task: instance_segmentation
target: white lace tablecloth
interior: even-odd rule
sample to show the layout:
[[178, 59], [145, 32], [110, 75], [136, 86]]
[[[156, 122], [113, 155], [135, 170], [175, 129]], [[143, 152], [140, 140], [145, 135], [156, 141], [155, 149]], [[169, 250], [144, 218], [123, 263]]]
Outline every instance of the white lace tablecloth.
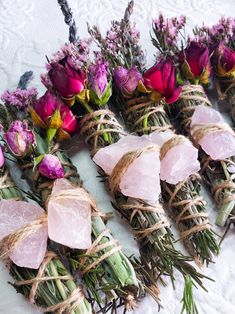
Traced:
[[[68, 35], [66, 26], [56, 0], [0, 0], [0, 71], [1, 75], [0, 84], [0, 94], [7, 88], [15, 88], [20, 75], [27, 70], [33, 70], [35, 75], [34, 84], [42, 95], [44, 89], [40, 82], [40, 73], [44, 72], [45, 55], [49, 56], [55, 51], [67, 40]], [[221, 15], [230, 15], [235, 13], [235, 0], [229, 0], [136, 0], [133, 17], [141, 31], [142, 41], [147, 53], [148, 64], [152, 65], [155, 51], [151, 43], [149, 32], [151, 25], [151, 21], [160, 11], [170, 16], [185, 14], [188, 18], [189, 27], [204, 22], [210, 25], [216, 22]], [[200, 314], [230, 314], [235, 313], [235, 235], [232, 229], [224, 242], [220, 256], [208, 268], [203, 270], [205, 274], [215, 279], [215, 282], [205, 282], [208, 293], [201, 290], [194, 291]], [[70, 0], [77, 22], [80, 37], [87, 36], [86, 22], [99, 25], [103, 31], [110, 25], [111, 19], [121, 19], [128, 0]], [[104, 211], [112, 210], [109, 197], [105, 191], [103, 184], [98, 181], [96, 169], [90, 160], [88, 150], [81, 146], [76, 138], [73, 147], [70, 151], [73, 160], [77, 166], [86, 187], [92, 194], [98, 203], [100, 209]], [[16, 294], [15, 290], [6, 282], [12, 280], [1, 263], [0, 268], [0, 313], [15, 314], [21, 314], [38, 313], [38, 310], [29, 305], [20, 294]], [[170, 285], [161, 289], [161, 298], [163, 307], [162, 314], [180, 314], [180, 303], [183, 287], [183, 282], [180, 274], [176, 274], [177, 283], [175, 292]], [[112, 219], [109, 224], [115, 236], [122, 244], [126, 253], [130, 254], [137, 251], [137, 247], [129, 228], [117, 215], [116, 219]], [[150, 298], [146, 298], [134, 313], [157, 314], [157, 307]], [[212, 222], [215, 221], [216, 208], [207, 195], [208, 204], [207, 208]]]

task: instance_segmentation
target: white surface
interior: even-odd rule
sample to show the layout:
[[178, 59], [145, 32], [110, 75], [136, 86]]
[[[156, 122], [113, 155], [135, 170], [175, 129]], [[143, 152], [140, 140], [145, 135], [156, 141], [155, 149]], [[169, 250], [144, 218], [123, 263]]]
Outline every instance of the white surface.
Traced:
[[[26, 0], [0, 0], [0, 45], [1, 49], [0, 60], [0, 71], [1, 75], [0, 86], [1, 93], [7, 88], [15, 88], [19, 77], [23, 72], [30, 69], [34, 71], [35, 75], [34, 83], [41, 93], [43, 92], [39, 77], [40, 73], [44, 71], [45, 56], [57, 50], [67, 39], [67, 27], [64, 22], [56, 0], [42, 0], [38, 1]], [[222, 14], [227, 15], [234, 13], [235, 1], [231, 0], [222, 1], [218, 0], [136, 0], [135, 10], [133, 16], [141, 31], [142, 41], [148, 54], [148, 61], [151, 65], [155, 51], [150, 42], [149, 30], [151, 25], [151, 17], [155, 17], [159, 11], [165, 13], [169, 16], [184, 14], [188, 16], [190, 25], [201, 24], [203, 20], [208, 24], [215, 23]], [[234, 231], [231, 231], [223, 245], [221, 254], [209, 268], [204, 270], [204, 273], [214, 278], [216, 283], [206, 282], [209, 294], [199, 290], [195, 292], [197, 302], [200, 313], [220, 314], [235, 313], [235, 273], [234, 269], [235, 251]], [[87, 0], [81, 1], [69, 0], [76, 16], [80, 37], [86, 36], [86, 20], [93, 24], [97, 24], [104, 30], [112, 19], [120, 19], [128, 0]], [[89, 153], [85, 148], [78, 152], [80, 148], [78, 143], [71, 152], [85, 185], [96, 199], [101, 210], [106, 211], [112, 210], [108, 195], [104, 192], [104, 187], [96, 177], [97, 173], [95, 168], [89, 158]], [[13, 288], [6, 283], [11, 279], [2, 265], [0, 271], [0, 313], [21, 314], [38, 313], [21, 296], [16, 294]], [[182, 294], [183, 283], [179, 275], [177, 275], [177, 288], [174, 292], [170, 286], [161, 289], [161, 297], [164, 308], [160, 313], [169, 314], [178, 314], [180, 309], [180, 301]], [[114, 235], [120, 240], [128, 254], [137, 251], [136, 245], [124, 222], [118, 218], [110, 222]], [[157, 312], [157, 306], [147, 297], [139, 306], [135, 313], [153, 314]], [[211, 221], [215, 222], [215, 206], [209, 201], [208, 205]]]

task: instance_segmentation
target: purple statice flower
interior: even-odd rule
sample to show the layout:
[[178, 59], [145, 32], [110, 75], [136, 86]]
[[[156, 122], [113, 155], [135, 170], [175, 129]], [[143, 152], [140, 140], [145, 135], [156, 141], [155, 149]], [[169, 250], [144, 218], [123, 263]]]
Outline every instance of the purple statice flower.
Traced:
[[50, 179], [54, 179], [63, 178], [65, 174], [64, 171], [63, 167], [58, 157], [51, 154], [45, 154], [43, 158], [39, 165], [38, 169], [40, 174]]
[[85, 65], [83, 64], [88, 61], [90, 50], [91, 39], [82, 39], [73, 43], [69, 43], [65, 44], [62, 48], [53, 55], [48, 64], [46, 64], [46, 67], [48, 71], [50, 70], [52, 65], [57, 63], [63, 59], [65, 58], [69, 58], [70, 59], [70, 63], [74, 69], [79, 69]]
[[234, 51], [235, 49], [235, 19], [233, 18], [226, 18], [222, 17], [217, 23], [210, 27], [203, 25], [202, 27], [198, 27], [194, 29], [195, 38], [198, 42], [206, 44], [210, 49], [212, 51], [217, 47], [220, 42], [224, 42], [228, 47], [233, 49]]
[[179, 38], [182, 36], [181, 32], [184, 28], [186, 23], [186, 19], [185, 16], [181, 16], [178, 18], [175, 17], [171, 18], [165, 18], [162, 13], [161, 15], [160, 13], [159, 17], [153, 20], [153, 29], [155, 36], [155, 38], [153, 38], [153, 43], [160, 52], [162, 54], [168, 56], [168, 55], [172, 56], [177, 54], [179, 51], [181, 47], [180, 48], [180, 43], [182, 38]]
[[6, 105], [13, 105], [21, 109], [23, 109], [27, 108], [33, 104], [36, 99], [36, 97], [38, 93], [36, 89], [34, 88], [30, 88], [28, 89], [16, 89], [15, 91], [11, 92], [8, 90], [7, 90], [2, 94], [1, 99]]

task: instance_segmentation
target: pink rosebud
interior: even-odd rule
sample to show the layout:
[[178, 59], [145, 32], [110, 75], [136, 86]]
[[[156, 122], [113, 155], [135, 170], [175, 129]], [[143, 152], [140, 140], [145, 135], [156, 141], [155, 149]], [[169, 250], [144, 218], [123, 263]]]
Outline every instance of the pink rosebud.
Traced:
[[100, 59], [101, 60], [97, 60], [94, 64], [90, 65], [89, 70], [89, 82], [90, 98], [92, 102], [100, 106], [105, 105], [108, 101], [111, 96], [112, 92], [111, 87], [111, 82], [108, 82], [108, 78], [107, 63]]
[[5, 134], [5, 139], [10, 150], [16, 157], [23, 157], [31, 153], [33, 145], [35, 144], [35, 139], [34, 134], [32, 130], [28, 128], [28, 124], [26, 122], [17, 120], [13, 122], [8, 130]]
[[59, 63], [55, 63], [51, 64], [51, 68], [49, 72], [48, 73], [50, 79], [54, 87], [61, 96], [65, 98], [70, 98], [78, 94], [84, 89], [85, 81], [86, 77], [84, 72], [83, 71], [78, 69], [78, 70], [73, 67], [70, 61], [70, 57], [66, 57], [58, 62]]
[[226, 77], [233, 76], [233, 73], [235, 73], [235, 51], [234, 51], [226, 46], [225, 45], [222, 41], [217, 47], [215, 50], [214, 56], [213, 57], [213, 61], [215, 66], [216, 74], [220, 77]]
[[193, 82], [194, 83], [198, 81], [203, 84], [207, 84], [208, 82], [211, 71], [210, 60], [209, 49], [205, 46], [199, 42], [191, 41], [189, 45], [180, 55], [179, 61], [180, 61], [183, 74], [185, 78]]
[[159, 99], [161, 98], [165, 98], [166, 103], [172, 103], [176, 101], [179, 97], [179, 95], [181, 91], [181, 87], [177, 87], [176, 76], [175, 66], [173, 64], [171, 60], [167, 59], [168, 60], [162, 60], [144, 73], [144, 85], [148, 88], [155, 92], [155, 95], [159, 95]]
[[136, 89], [138, 85], [139, 81], [143, 81], [143, 79], [141, 73], [134, 67], [129, 70], [123, 67], [119, 66], [114, 69], [114, 77], [116, 86], [118, 87], [123, 95], [124, 96], [130, 96]]
[[1, 169], [4, 165], [5, 161], [3, 152], [2, 147], [0, 144], [0, 167]]
[[35, 125], [39, 126], [43, 128], [54, 128], [58, 130], [57, 134], [60, 141], [63, 137], [67, 137], [75, 133], [78, 129], [78, 124], [76, 119], [69, 107], [65, 105], [62, 101], [53, 94], [48, 91], [36, 102], [35, 108], [31, 109], [31, 113], [33, 121], [34, 121]]
[[59, 159], [55, 156], [51, 154], [46, 154], [43, 159], [40, 163], [38, 169], [41, 175], [42, 175], [50, 179], [64, 178], [64, 170], [62, 165]]

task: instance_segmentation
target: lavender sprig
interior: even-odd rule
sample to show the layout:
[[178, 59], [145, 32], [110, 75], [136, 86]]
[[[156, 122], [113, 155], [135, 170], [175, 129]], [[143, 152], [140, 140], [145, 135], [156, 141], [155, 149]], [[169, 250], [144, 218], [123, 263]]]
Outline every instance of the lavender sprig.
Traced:
[[72, 11], [68, 4], [67, 0], [58, 0], [58, 4], [60, 5], [61, 9], [62, 12], [64, 16], [64, 20], [65, 22], [69, 27], [69, 41], [72, 43], [78, 40], [77, 31], [77, 29], [75, 21], [73, 18]]
[[130, 17], [133, 11], [134, 2], [130, 1], [125, 11], [124, 18], [120, 21], [112, 21], [112, 25], [109, 31], [107, 31], [104, 38], [97, 26], [89, 27], [88, 25], [88, 31], [101, 50], [101, 52], [105, 59], [110, 61], [110, 66], [115, 67], [119, 65], [128, 68], [135, 66], [139, 69], [141, 69], [144, 67], [145, 61], [144, 53], [139, 44], [140, 35], [134, 24], [130, 22]]

